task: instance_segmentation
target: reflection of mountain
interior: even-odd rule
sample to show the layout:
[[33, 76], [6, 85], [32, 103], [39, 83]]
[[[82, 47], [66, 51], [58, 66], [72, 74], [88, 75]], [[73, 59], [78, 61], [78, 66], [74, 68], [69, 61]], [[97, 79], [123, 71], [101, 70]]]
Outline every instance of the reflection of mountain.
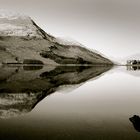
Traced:
[[128, 119], [133, 123], [134, 128], [139, 132], [140, 132], [140, 117], [136, 115], [135, 115], [132, 117]]
[[32, 110], [33, 104], [34, 102], [35, 104], [38, 100], [38, 96], [41, 94], [36, 94], [32, 93], [28, 94], [29, 93], [1, 93], [0, 96], [0, 118], [7, 118], [17, 116], [28, 112]]
[[39, 102], [48, 95], [56, 91], [60, 86], [69, 85], [75, 85], [83, 83], [90, 79], [98, 76], [110, 69], [112, 67], [96, 67], [70, 66], [68, 67], [64, 66], [54, 67], [48, 66], [41, 69], [34, 66], [33, 68], [26, 67], [4, 67], [0, 68], [0, 113], [1, 117], [5, 117], [9, 113], [9, 117], [15, 115], [31, 111], [38, 102]]

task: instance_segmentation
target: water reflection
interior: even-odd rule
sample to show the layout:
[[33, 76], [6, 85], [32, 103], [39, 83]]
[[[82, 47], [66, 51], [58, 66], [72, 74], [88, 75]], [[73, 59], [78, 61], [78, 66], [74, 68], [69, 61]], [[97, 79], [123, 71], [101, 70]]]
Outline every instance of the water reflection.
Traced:
[[31, 71], [30, 70], [32, 71], [33, 70], [39, 70], [43, 68], [43, 65], [36, 65], [34, 66], [23, 66], [23, 69], [27, 71]]
[[140, 70], [140, 65], [136, 65], [130, 66], [128, 64], [127, 69], [127, 70], [132, 71]]
[[75, 85], [83, 83], [92, 78], [98, 77], [98, 76], [112, 68], [110, 67], [102, 67], [80, 66], [61, 66], [57, 67], [49, 66], [44, 67], [40, 66], [35, 66], [31, 67], [27, 66], [20, 67], [22, 66], [8, 67], [4, 66], [0, 68], [0, 117], [3, 118], [7, 118], [23, 114], [28, 112], [32, 110], [36, 105], [38, 103], [48, 95], [52, 94], [53, 93], [61, 86], [68, 85]]
[[137, 115], [132, 116], [134, 117], [129, 118], [129, 119], [132, 123], [136, 131], [140, 132], [140, 117]]

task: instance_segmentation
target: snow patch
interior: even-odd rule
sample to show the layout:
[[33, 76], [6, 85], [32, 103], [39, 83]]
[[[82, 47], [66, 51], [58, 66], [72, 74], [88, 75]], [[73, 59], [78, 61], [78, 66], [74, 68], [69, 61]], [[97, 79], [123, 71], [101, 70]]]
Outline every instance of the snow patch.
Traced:
[[9, 11], [2, 9], [0, 9], [0, 18], [6, 18], [10, 20], [14, 20], [20, 17], [22, 17], [22, 19], [25, 19], [29, 17], [27, 16], [22, 14], [16, 13], [18, 12]]
[[67, 45], [77, 45], [81, 46], [83, 44], [81, 44], [77, 41], [72, 38], [68, 37], [57, 37], [57, 39], [56, 37], [54, 41], [60, 43], [58, 44]]
[[11, 36], [36, 36], [36, 35], [38, 36], [40, 35], [37, 35], [36, 30], [34, 28], [30, 28], [27, 26], [18, 26], [8, 23], [4, 23], [6, 24], [0, 24], [0, 34], [4, 36], [6, 35]]
[[4, 11], [6, 10], [0, 10], [0, 36], [24, 36], [33, 37], [42, 38], [42, 35], [34, 25], [31, 18], [28, 16], [14, 12]]

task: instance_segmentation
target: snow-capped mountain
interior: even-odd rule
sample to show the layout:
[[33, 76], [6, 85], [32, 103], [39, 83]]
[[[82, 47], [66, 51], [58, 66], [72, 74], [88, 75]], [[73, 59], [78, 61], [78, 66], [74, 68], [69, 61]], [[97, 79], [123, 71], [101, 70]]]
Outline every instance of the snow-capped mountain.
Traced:
[[28, 63], [32, 63], [33, 61], [37, 63], [40, 61], [41, 63], [48, 64], [56, 64], [54, 65], [63, 64], [112, 64], [112, 62], [111, 61], [100, 54], [87, 49], [80, 44], [71, 43], [70, 45], [70, 42], [66, 43], [61, 43], [60, 40], [48, 34], [44, 31], [29, 17], [24, 15], [12, 13], [12, 14], [1, 12], [0, 17], [0, 63], [26, 63], [28, 60]]
[[42, 38], [42, 33], [38, 30], [37, 29], [34, 25], [33, 27], [33, 22], [30, 17], [23, 15], [13, 13], [9, 13], [1, 12], [0, 15], [0, 36], [26, 36], [33, 37]]

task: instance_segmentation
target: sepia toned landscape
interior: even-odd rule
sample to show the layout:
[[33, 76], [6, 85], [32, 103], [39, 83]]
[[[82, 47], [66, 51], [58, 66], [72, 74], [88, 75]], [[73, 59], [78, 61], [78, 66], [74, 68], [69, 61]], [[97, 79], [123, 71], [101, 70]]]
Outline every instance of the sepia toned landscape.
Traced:
[[[117, 29], [121, 24], [129, 19], [123, 19], [128, 15], [132, 18], [133, 12], [130, 15], [126, 7], [126, 14], [123, 6], [129, 7], [132, 3], [127, 2], [124, 6], [120, 1], [111, 3], [107, 0], [106, 3], [94, 0], [87, 0], [87, 2], [79, 0], [79, 3], [73, 1], [69, 2], [69, 6], [62, 0], [59, 3], [47, 0], [47, 2], [43, 1], [33, 3], [32, 1], [26, 2], [21, 1], [19, 6], [15, 0], [10, 5], [15, 9], [20, 7], [21, 9], [26, 8], [25, 13], [31, 14], [32, 16], [6, 10], [0, 10], [0, 140], [52, 140], [138, 140], [140, 137], [140, 97], [139, 93], [140, 71], [140, 56], [138, 46], [139, 43], [135, 31], [140, 31], [133, 24], [133, 34], [129, 33], [125, 27]], [[72, 33], [75, 38], [75, 40], [69, 40], [56, 36], [56, 32], [59, 28], [62, 29], [62, 34]], [[115, 14], [119, 7], [122, 19]], [[44, 9], [37, 11], [33, 7], [37, 5]], [[47, 17], [47, 11], [51, 10], [52, 13]], [[52, 26], [53, 28], [52, 33], [48, 33]], [[90, 16], [95, 18], [94, 20], [89, 18]], [[2, 5], [7, 4], [6, 0]], [[61, 15], [57, 16], [57, 11]], [[80, 41], [75, 41], [78, 37]], [[32, 6], [34, 11], [30, 10]], [[71, 11], [76, 8], [77, 11]], [[46, 29], [48, 22], [48, 31]], [[131, 54], [132, 47], [134, 51]], [[26, 3], [26, 7], [22, 6]], [[135, 15], [133, 17], [135, 22]], [[48, 18], [46, 23], [44, 22]], [[60, 20], [62, 25], [60, 26]]]

